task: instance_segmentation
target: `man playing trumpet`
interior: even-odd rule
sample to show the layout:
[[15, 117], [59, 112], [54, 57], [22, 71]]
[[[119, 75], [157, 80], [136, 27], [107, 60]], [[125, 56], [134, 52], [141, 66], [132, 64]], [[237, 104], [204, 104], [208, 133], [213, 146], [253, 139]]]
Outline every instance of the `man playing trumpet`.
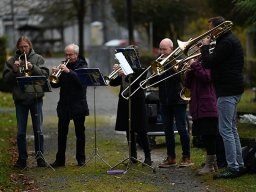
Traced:
[[[35, 141], [35, 151], [43, 153], [44, 149], [43, 142], [42, 123], [43, 117], [42, 109], [44, 93], [29, 93], [23, 92], [20, 88], [17, 83], [16, 77], [25, 76], [23, 75], [46, 76], [48, 79], [49, 71], [45, 64], [44, 58], [40, 55], [36, 54], [32, 46], [32, 42], [26, 37], [23, 36], [18, 39], [16, 46], [17, 50], [15, 56], [11, 57], [5, 64], [3, 73], [3, 77], [4, 81], [8, 83], [12, 89], [14, 102], [15, 103], [17, 123], [18, 130], [17, 137], [17, 141], [19, 157], [15, 165], [15, 167], [23, 169], [27, 166], [27, 157], [28, 159], [26, 136], [28, 115], [30, 110], [31, 115], [34, 135]], [[46, 165], [44, 159], [36, 157], [38, 167], [45, 167]], [[27, 66], [23, 66], [24, 63]], [[22, 62], [22, 58], [24, 61]]]
[[55, 162], [51, 164], [54, 167], [58, 167], [65, 166], [65, 157], [67, 138], [70, 120], [73, 119], [75, 127], [76, 141], [76, 159], [79, 167], [85, 165], [85, 127], [84, 125], [85, 121], [85, 117], [89, 115], [89, 111], [86, 97], [86, 93], [87, 87], [82, 85], [75, 70], [79, 68], [87, 68], [87, 63], [84, 57], [79, 56], [79, 48], [76, 44], [71, 44], [65, 47], [65, 59], [70, 62], [65, 62], [65, 64], [60, 64], [58, 68], [54, 67], [52, 69], [52, 73], [56, 73], [59, 69], [62, 72], [58, 78], [58, 80], [50, 83], [53, 88], [60, 88], [60, 96], [57, 107], [58, 121], [58, 150]]

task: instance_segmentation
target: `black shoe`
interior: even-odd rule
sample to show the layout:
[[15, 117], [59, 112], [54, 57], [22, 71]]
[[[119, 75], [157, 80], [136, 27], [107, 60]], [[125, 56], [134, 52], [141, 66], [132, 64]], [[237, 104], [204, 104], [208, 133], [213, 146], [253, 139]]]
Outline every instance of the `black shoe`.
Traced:
[[234, 171], [227, 168], [228, 169], [226, 169], [223, 171], [213, 176], [213, 179], [223, 179], [221, 178], [226, 179], [235, 178], [240, 176], [242, 175], [238, 172], [240, 171]]
[[150, 166], [152, 165], [152, 162], [151, 157], [145, 157], [144, 163]]
[[17, 168], [22, 169], [26, 168], [27, 164], [26, 160], [22, 159], [18, 159], [15, 164], [14, 167]]
[[139, 161], [135, 158], [131, 158], [130, 160], [132, 164], [135, 164]]
[[83, 160], [79, 160], [78, 162], [78, 166], [84, 166], [85, 165], [85, 161]]
[[239, 167], [239, 172], [240, 176], [246, 174], [248, 170], [247, 169], [246, 167]]
[[54, 168], [61, 167], [65, 166], [65, 163], [64, 162], [60, 162], [56, 160], [55, 162], [50, 165]]
[[40, 167], [47, 167], [47, 165], [44, 159], [40, 158], [38, 159], [37, 160], [37, 166]]

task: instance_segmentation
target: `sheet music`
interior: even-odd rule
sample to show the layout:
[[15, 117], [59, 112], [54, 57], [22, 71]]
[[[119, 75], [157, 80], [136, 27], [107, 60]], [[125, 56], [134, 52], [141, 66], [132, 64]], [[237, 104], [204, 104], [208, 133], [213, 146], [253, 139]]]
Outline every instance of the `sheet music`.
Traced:
[[126, 76], [131, 74], [134, 73], [128, 62], [123, 54], [124, 53], [119, 52], [115, 54], [116, 59], [118, 60], [123, 71]]

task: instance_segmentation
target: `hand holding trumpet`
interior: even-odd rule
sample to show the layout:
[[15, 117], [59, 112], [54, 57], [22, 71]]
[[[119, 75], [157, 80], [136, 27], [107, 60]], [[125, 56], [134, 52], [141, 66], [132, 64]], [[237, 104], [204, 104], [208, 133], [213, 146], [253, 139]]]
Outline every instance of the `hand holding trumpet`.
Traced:
[[52, 74], [56, 74], [60, 69], [61, 72], [68, 73], [70, 72], [70, 69], [67, 68], [66, 64], [62, 64], [64, 63], [60, 64], [59, 65], [58, 67], [54, 66], [52, 69]]
[[[33, 65], [28, 61], [27, 60], [25, 53], [24, 53], [20, 55], [19, 59], [15, 60], [13, 67], [13, 70], [15, 73], [19, 71], [21, 73], [27, 73], [27, 76], [29, 72], [30, 74], [33, 67]], [[24, 54], [24, 60], [21, 60], [21, 56], [23, 56]]]
[[69, 63], [69, 59], [66, 61], [62, 61], [64, 62], [60, 64], [56, 67], [53, 67], [52, 69], [52, 73], [50, 77], [49, 76], [50, 82], [55, 84], [59, 82], [59, 76], [60, 76], [62, 72], [67, 73], [71, 72], [70, 71], [67, 67], [66, 65]]
[[114, 72], [119, 76], [123, 76], [124, 74], [123, 70], [122, 69], [119, 64], [114, 64], [113, 67], [113, 72]]

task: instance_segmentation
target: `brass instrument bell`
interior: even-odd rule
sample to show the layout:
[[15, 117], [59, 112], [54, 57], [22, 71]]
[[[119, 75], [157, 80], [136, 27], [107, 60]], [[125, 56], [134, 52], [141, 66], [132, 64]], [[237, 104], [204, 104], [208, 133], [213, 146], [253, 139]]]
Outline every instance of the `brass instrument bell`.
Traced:
[[[60, 68], [60, 65], [62, 64], [58, 65], [57, 70], [58, 68], [58, 71], [51, 74], [51, 76], [49, 78], [50, 82], [56, 84], [59, 82], [59, 76], [60, 76], [62, 72]], [[69, 62], [69, 58], [68, 60], [63, 62], [64, 65], [67, 65]]]
[[[21, 74], [23, 74], [23, 76], [27, 77], [31, 76], [31, 72], [32, 73], [30, 69], [29, 70], [28, 65], [27, 56], [25, 52], [23, 53], [18, 57], [20, 58], [18, 58], [20, 63], [24, 63], [23, 64], [19, 69]], [[21, 57], [24, 56], [24, 61], [22, 61]]]

